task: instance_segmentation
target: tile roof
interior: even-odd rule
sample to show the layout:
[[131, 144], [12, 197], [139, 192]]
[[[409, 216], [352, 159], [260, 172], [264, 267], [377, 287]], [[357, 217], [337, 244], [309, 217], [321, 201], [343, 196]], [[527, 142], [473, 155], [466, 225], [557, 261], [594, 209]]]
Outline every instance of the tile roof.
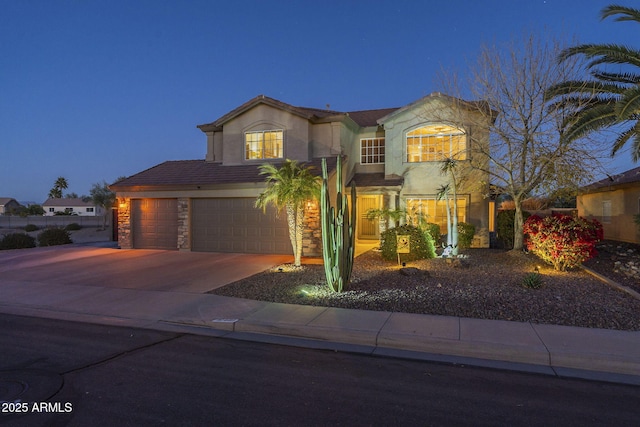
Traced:
[[251, 108], [259, 104], [265, 104], [287, 111], [305, 118], [312, 121], [322, 119], [332, 119], [338, 121], [348, 116], [357, 124], [362, 127], [378, 126], [377, 120], [390, 114], [399, 108], [391, 108], [345, 112], [327, 109], [294, 106], [264, 95], [259, 95], [236, 108], [210, 123], [199, 125], [197, 127], [204, 131], [220, 130], [225, 123], [241, 114]]
[[384, 109], [366, 110], [350, 112], [346, 113], [352, 120], [362, 127], [378, 126], [378, 120], [390, 114], [399, 108], [386, 108]]
[[[230, 166], [224, 166], [220, 163], [207, 162], [203, 160], [184, 160], [180, 161], [168, 161], [160, 164], [110, 185], [111, 190], [122, 191], [126, 188], [135, 187], [154, 187], [194, 185], [213, 185], [263, 182], [265, 178], [258, 169], [261, 164], [254, 164]], [[321, 158], [316, 158], [311, 161], [299, 163], [305, 166], [312, 166], [315, 174], [321, 175]], [[327, 158], [328, 170], [334, 170], [336, 162], [335, 158]]]
[[12, 201], [15, 201], [17, 204], [17, 201], [13, 198], [4, 197], [0, 197], [0, 206], [3, 206], [7, 204]]
[[83, 206], [92, 207], [96, 205], [89, 201], [85, 201], [80, 198], [68, 198], [50, 198], [45, 201], [42, 206], [53, 207], [64, 207]]
[[620, 186], [625, 184], [640, 183], [640, 166], [632, 169], [603, 179], [585, 186], [580, 189], [583, 192], [587, 192], [614, 187]]

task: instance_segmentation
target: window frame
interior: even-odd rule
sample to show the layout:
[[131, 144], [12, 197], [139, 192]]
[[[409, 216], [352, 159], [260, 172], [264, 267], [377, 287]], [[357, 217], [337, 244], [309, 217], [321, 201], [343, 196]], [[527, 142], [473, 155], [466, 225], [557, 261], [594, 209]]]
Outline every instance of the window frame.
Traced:
[[[375, 137], [371, 138], [360, 138], [360, 163], [364, 165], [384, 164], [386, 157], [386, 144], [385, 137]], [[373, 142], [378, 140], [378, 145], [364, 146], [362, 145], [366, 142]], [[376, 157], [379, 161], [365, 161], [365, 159], [370, 159], [374, 160]], [[379, 151], [376, 153], [370, 152], [376, 149]]]
[[[442, 123], [434, 123], [432, 124], [423, 124], [407, 131], [404, 136], [404, 163], [426, 163], [439, 162], [449, 158], [454, 158], [458, 160], [468, 160], [468, 133], [465, 129], [452, 124]], [[430, 134], [411, 134], [425, 128], [436, 128], [439, 126], [446, 127], [445, 132]], [[454, 138], [463, 138], [463, 140], [457, 142], [458, 151], [454, 153]], [[416, 154], [411, 153], [409, 141], [412, 140], [411, 146], [415, 148]], [[445, 154], [445, 141], [448, 145], [448, 153]], [[419, 160], [412, 160], [414, 156], [419, 156]], [[444, 140], [448, 138], [448, 143]], [[463, 144], [463, 149], [459, 148]], [[439, 139], [443, 141], [436, 141]]]
[[[284, 159], [284, 129], [264, 129], [266, 130], [245, 131], [243, 135], [243, 139], [244, 161], [256, 161], [275, 160]], [[270, 133], [280, 134], [280, 138], [270, 142], [273, 152], [273, 146], [275, 145], [277, 152], [277, 156], [266, 156], [267, 146], [265, 135]], [[262, 135], [258, 140], [248, 142], [248, 135]], [[261, 154], [260, 157], [250, 157], [247, 155], [251, 152], [258, 152], [259, 150]], [[256, 144], [256, 143], [260, 145], [256, 149], [250, 150], [249, 144]], [[278, 140], [280, 144], [278, 145]]]
[[[426, 221], [430, 223], [434, 223], [439, 225], [441, 234], [446, 234], [447, 227], [446, 210], [446, 206], [441, 206], [444, 212], [441, 217], [438, 215], [439, 203], [443, 204], [447, 201], [443, 198], [439, 199], [436, 195], [417, 195], [415, 196], [407, 196], [404, 201], [404, 205], [407, 213], [406, 221], [411, 224], [415, 219], [410, 217], [415, 214], [410, 211], [410, 201], [418, 200], [421, 201], [431, 201], [436, 202], [434, 206], [436, 213], [431, 217], [427, 211]], [[462, 222], [466, 222], [469, 216], [470, 200], [470, 195], [466, 194], [458, 195], [457, 196], [457, 203], [458, 207], [457, 211], [458, 215], [458, 223]], [[463, 206], [460, 206], [460, 201], [463, 201]]]
[[601, 222], [604, 224], [609, 224], [611, 223], [612, 215], [612, 205], [611, 200], [603, 200], [602, 203], [602, 213]]

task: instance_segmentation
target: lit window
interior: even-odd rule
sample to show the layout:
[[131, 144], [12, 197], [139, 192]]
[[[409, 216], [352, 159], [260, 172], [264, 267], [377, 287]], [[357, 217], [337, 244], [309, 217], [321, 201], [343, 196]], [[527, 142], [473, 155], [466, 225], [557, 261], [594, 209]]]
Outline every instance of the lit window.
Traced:
[[249, 132], [245, 133], [245, 160], [283, 158], [283, 130], [272, 130], [270, 131], [265, 131]]
[[446, 125], [431, 125], [418, 128], [407, 133], [406, 140], [406, 162], [424, 162], [441, 161], [447, 158], [453, 158], [458, 160], [462, 160], [466, 159], [466, 148], [467, 143], [466, 134], [460, 129]]
[[[434, 223], [439, 225], [441, 234], [446, 234], [447, 230], [447, 221], [446, 200], [442, 199], [438, 200], [435, 196], [428, 198], [410, 198], [406, 200], [407, 216], [408, 222], [417, 226], [422, 220], [429, 223]], [[466, 221], [467, 207], [467, 197], [462, 196], [458, 196], [457, 203], [457, 215], [458, 223]], [[451, 211], [451, 215], [453, 215], [453, 201], [449, 200]]]
[[361, 154], [361, 164], [379, 164], [385, 162], [385, 138], [369, 138], [360, 140]]

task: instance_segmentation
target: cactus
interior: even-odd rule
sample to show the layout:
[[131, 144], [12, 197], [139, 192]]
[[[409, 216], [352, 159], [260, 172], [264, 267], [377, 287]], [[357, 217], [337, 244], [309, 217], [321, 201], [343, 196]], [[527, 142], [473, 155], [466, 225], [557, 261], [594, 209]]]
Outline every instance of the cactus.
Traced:
[[345, 291], [350, 279], [353, 266], [355, 247], [355, 239], [356, 211], [355, 207], [356, 195], [355, 184], [351, 184], [351, 208], [349, 204], [342, 181], [342, 168], [340, 155], [338, 156], [336, 169], [336, 207], [331, 207], [328, 189], [328, 177], [326, 160], [322, 158], [322, 170], [323, 178], [321, 190], [320, 204], [322, 231], [323, 258], [327, 284], [332, 291], [339, 292]]

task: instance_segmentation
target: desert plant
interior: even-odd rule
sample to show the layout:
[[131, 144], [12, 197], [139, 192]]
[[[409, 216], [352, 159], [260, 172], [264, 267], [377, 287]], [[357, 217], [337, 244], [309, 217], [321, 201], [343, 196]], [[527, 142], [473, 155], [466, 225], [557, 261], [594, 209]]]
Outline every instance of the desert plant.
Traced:
[[50, 228], [45, 230], [38, 235], [38, 240], [39, 246], [52, 246], [68, 244], [73, 243], [68, 232], [64, 229], [60, 228]]
[[341, 159], [338, 155], [336, 169], [336, 206], [332, 207], [329, 199], [327, 166], [326, 159], [322, 158], [322, 181], [320, 201], [320, 208], [322, 229], [323, 257], [327, 284], [332, 291], [341, 292], [347, 287], [352, 273], [355, 250], [355, 240], [356, 210], [355, 206], [356, 196], [355, 183], [351, 184], [351, 207], [348, 200], [342, 180], [342, 170]]
[[261, 208], [265, 211], [268, 206], [273, 205], [279, 213], [284, 209], [286, 213], [290, 240], [294, 256], [294, 265], [300, 267], [302, 258], [305, 205], [311, 200], [317, 199], [319, 187], [319, 178], [312, 173], [312, 167], [299, 165], [297, 161], [288, 159], [279, 167], [269, 163], [259, 166], [260, 175], [265, 175], [266, 188], [256, 200], [255, 206]]
[[464, 222], [460, 222], [458, 225], [458, 242], [459, 248], [470, 248], [476, 231], [475, 226], [471, 224]]
[[40, 228], [34, 224], [27, 224], [25, 227], [25, 231], [28, 232], [36, 231]]
[[527, 288], [534, 289], [540, 289], [543, 284], [542, 276], [537, 272], [532, 272], [525, 275], [521, 283], [522, 286]]
[[389, 228], [392, 220], [397, 225], [400, 221], [400, 220], [406, 217], [406, 211], [398, 208], [394, 209], [385, 208], [383, 209], [369, 209], [365, 214], [365, 218], [369, 220], [381, 220], [384, 225], [385, 230]]
[[[503, 244], [505, 248], [513, 248], [514, 238], [514, 230], [515, 214], [515, 210], [502, 210], [498, 212], [497, 219], [497, 228], [498, 238]], [[523, 211], [522, 215], [525, 222], [531, 215], [528, 211]]]
[[596, 245], [603, 237], [602, 225], [596, 220], [588, 220], [584, 218], [576, 218], [565, 215], [555, 215], [543, 218], [533, 215], [526, 220], [524, 227], [526, 237], [525, 241], [528, 249], [546, 262], [554, 266], [555, 270], [564, 271], [568, 268], [574, 268], [597, 254]]
[[12, 233], [4, 236], [0, 241], [0, 250], [15, 249], [31, 248], [36, 246], [35, 239], [27, 234], [21, 233]]
[[401, 226], [392, 228], [382, 233], [381, 238], [381, 254], [384, 259], [389, 260], [395, 260], [398, 258], [397, 251], [397, 235], [408, 235], [410, 239], [410, 252], [406, 254], [401, 255], [403, 261], [411, 261], [421, 259], [430, 259], [436, 257], [435, 248], [433, 240], [429, 233], [424, 233], [420, 228], [406, 224]]
[[80, 224], [76, 223], [70, 223], [64, 228], [68, 231], [76, 231], [81, 229], [82, 228]]

